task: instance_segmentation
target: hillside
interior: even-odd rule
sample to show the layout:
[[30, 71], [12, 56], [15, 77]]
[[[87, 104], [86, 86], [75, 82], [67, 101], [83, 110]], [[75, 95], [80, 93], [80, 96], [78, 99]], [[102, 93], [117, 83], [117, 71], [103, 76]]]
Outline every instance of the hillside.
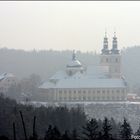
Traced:
[[[63, 69], [65, 69], [66, 64], [70, 61], [71, 57], [72, 51], [68, 50], [64, 51], [56, 51], [52, 50], [44, 51], [46, 50], [38, 51], [34, 51], [36, 50], [31, 51], [17, 50], [4, 48], [0, 48], [0, 64], [1, 68], [0, 69], [0, 73], [6, 72], [10, 72], [15, 74], [19, 79], [27, 77], [33, 73], [38, 75], [44, 80], [51, 76], [52, 75], [57, 71]], [[139, 87], [140, 83], [140, 54], [140, 47], [138, 46], [134, 46], [136, 47], [132, 47], [125, 49], [123, 49], [122, 54], [122, 65], [123, 73], [126, 78], [129, 85], [135, 87]], [[99, 62], [99, 55], [95, 53], [91, 52], [81, 53], [83, 52], [78, 51], [77, 54], [78, 59], [82, 62], [82, 64], [86, 66], [91, 65], [97, 65]]]

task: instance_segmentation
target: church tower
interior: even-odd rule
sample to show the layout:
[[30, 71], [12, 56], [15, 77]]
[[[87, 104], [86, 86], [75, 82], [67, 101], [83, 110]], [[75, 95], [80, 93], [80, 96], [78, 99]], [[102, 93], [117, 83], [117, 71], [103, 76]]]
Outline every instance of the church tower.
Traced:
[[101, 50], [102, 52], [102, 54], [107, 54], [105, 55], [109, 54], [108, 46], [108, 42], [107, 33], [105, 31], [105, 36], [103, 42], [103, 49]]
[[114, 32], [114, 34], [112, 44], [111, 54], [119, 54], [118, 45], [116, 34], [116, 32]]
[[103, 49], [101, 50], [101, 54], [100, 65], [103, 66], [109, 66], [109, 60], [110, 62], [109, 58], [110, 60], [109, 55], [108, 42], [107, 34], [105, 31], [105, 34], [103, 42]]
[[108, 39], [106, 33], [105, 34], [104, 40], [103, 43], [103, 49], [101, 51], [100, 65], [103, 66], [107, 66], [109, 71], [109, 77], [112, 78], [120, 78], [121, 76], [121, 55], [118, 49], [118, 44], [117, 39], [115, 31], [114, 34], [112, 44], [112, 48], [110, 51], [108, 48]]
[[110, 55], [110, 66], [109, 71], [111, 78], [120, 78], [121, 76], [121, 55], [118, 49], [118, 44], [117, 39], [115, 31], [114, 34], [112, 43], [112, 47]]

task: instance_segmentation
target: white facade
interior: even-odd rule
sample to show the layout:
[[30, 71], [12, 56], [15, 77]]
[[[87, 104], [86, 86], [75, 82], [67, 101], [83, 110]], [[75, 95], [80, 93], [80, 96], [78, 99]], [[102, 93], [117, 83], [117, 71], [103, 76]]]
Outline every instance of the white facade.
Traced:
[[89, 66], [85, 69], [79, 60], [76, 59], [76, 56], [74, 51], [73, 54], [72, 59], [66, 66], [66, 70], [58, 72], [49, 79], [39, 87], [41, 93], [45, 95], [46, 95], [46, 100], [48, 101], [65, 102], [70, 101], [74, 102], [81, 101], [122, 101], [126, 100], [127, 92], [127, 85], [121, 73], [121, 54], [120, 54], [118, 49], [117, 48], [117, 39], [115, 35], [114, 34], [113, 41], [113, 45], [111, 50], [108, 50], [108, 40], [106, 36], [105, 35], [102, 53], [100, 56], [100, 62], [99, 66]]

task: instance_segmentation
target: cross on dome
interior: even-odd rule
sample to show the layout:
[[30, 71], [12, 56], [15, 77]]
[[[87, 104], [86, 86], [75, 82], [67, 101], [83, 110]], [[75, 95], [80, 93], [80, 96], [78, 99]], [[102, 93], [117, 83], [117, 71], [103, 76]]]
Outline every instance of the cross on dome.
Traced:
[[80, 61], [76, 58], [76, 53], [74, 49], [72, 55], [72, 59], [67, 65], [67, 67], [74, 67], [74, 68], [78, 67], [82, 67], [82, 65]]
[[105, 28], [105, 38], [107, 38], [107, 30]]

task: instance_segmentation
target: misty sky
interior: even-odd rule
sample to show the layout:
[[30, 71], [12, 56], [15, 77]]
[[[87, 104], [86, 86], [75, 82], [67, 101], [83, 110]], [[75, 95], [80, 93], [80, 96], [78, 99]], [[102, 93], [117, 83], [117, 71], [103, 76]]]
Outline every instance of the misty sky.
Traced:
[[88, 2], [84, 1], [65, 1], [67, 2], [60, 1], [56, 2], [56, 1], [51, 2], [51, 1], [38, 2], [32, 1], [29, 2], [25, 1], [18, 2], [18, 1], [7, 2], [1, 1], [0, 4], [0, 47], [4, 47], [11, 48], [31, 50], [34, 49], [39, 50], [41, 49], [46, 50], [50, 49], [57, 50], [64, 50], [68, 49], [72, 50], [91, 51], [95, 51], [99, 52], [101, 48], [105, 30], [106, 28], [108, 33], [109, 41], [110, 48], [112, 44], [112, 38], [114, 30], [117, 32], [119, 47], [120, 48], [129, 46], [140, 45], [140, 1], [122, 1], [111, 1], [113, 2], [101, 1], [97, 2], [97, 1]]

